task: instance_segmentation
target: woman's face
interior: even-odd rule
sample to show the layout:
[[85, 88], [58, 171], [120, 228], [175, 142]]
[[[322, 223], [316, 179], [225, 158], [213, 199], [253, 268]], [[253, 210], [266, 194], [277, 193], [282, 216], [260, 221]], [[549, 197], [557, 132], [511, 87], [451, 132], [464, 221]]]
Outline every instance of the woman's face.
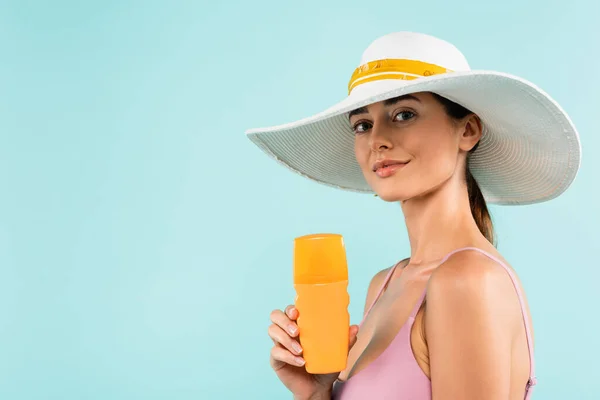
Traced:
[[464, 173], [464, 159], [467, 153], [479, 140], [481, 133], [481, 126], [477, 117], [469, 116], [460, 121], [455, 121], [448, 116], [443, 105], [430, 93], [417, 93], [379, 102], [350, 112], [350, 122], [355, 134], [355, 155], [367, 182], [376, 194], [386, 201], [404, 201], [430, 192], [449, 180], [455, 173]]

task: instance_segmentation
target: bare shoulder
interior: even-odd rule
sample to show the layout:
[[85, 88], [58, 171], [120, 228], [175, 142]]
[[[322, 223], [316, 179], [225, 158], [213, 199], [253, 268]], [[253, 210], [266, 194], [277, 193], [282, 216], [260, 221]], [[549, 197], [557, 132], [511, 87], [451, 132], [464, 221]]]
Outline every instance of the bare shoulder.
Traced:
[[[432, 387], [439, 392], [448, 393], [449, 398], [465, 398], [465, 387], [471, 391], [469, 398], [480, 398], [485, 393], [495, 393], [497, 398], [509, 398], [508, 388], [517, 385], [524, 387], [530, 368], [528, 347], [523, 316], [515, 286], [505, 268], [495, 260], [475, 251], [462, 251], [453, 255], [433, 271], [428, 281], [426, 295], [426, 311], [424, 315], [424, 333], [431, 370]], [[503, 258], [495, 251], [491, 254], [504, 262]], [[507, 268], [516, 276], [508, 264]], [[517, 280], [516, 285], [521, 288]]]
[[463, 251], [453, 255], [433, 272], [429, 281], [428, 290], [453, 290], [457, 288], [464, 289], [481, 290], [485, 290], [493, 288], [496, 290], [514, 292], [514, 287], [510, 278], [505, 269], [496, 261], [481, 253], [473, 251]]
[[514, 284], [506, 270], [496, 261], [479, 252], [471, 251], [463, 251], [453, 255], [433, 272], [429, 280], [427, 290], [427, 300], [428, 308], [437, 307], [445, 309], [450, 305], [468, 308], [473, 312], [476, 307], [481, 312], [486, 312], [505, 316], [511, 320], [505, 319], [505, 323], [514, 322], [516, 317], [520, 317], [520, 309]]

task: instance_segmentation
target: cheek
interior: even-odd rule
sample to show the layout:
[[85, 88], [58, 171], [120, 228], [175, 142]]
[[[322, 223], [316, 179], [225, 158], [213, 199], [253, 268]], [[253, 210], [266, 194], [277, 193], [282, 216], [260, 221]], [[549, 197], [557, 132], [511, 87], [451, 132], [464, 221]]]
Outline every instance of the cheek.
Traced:
[[427, 175], [439, 177], [446, 177], [452, 173], [456, 165], [457, 157], [457, 146], [453, 139], [451, 132], [444, 132], [431, 135], [425, 135], [420, 138], [420, 143], [418, 143], [418, 152], [417, 156], [423, 169], [422, 173]]
[[368, 145], [366, 141], [359, 137], [355, 139], [354, 145], [355, 157], [359, 165], [363, 170], [368, 167], [369, 158], [370, 152]]

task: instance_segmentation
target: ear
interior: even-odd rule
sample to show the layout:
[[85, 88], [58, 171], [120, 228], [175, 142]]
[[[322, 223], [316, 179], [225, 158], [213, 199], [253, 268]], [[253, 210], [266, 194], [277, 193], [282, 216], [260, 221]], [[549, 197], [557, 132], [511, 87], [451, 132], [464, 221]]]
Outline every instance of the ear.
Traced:
[[460, 125], [462, 129], [461, 128], [461, 133], [459, 145], [460, 149], [467, 152], [471, 150], [479, 141], [482, 135], [482, 124], [480, 119], [476, 114], [471, 114], [465, 118]]

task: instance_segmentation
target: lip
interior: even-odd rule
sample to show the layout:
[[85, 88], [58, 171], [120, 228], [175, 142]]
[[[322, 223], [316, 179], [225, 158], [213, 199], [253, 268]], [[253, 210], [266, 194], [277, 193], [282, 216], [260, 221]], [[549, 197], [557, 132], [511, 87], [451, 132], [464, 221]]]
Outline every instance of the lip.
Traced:
[[376, 162], [373, 166], [373, 170], [379, 177], [384, 178], [393, 175], [394, 173], [408, 164], [408, 161], [404, 161], [396, 160], [384, 159], [386, 160], [381, 160]]

